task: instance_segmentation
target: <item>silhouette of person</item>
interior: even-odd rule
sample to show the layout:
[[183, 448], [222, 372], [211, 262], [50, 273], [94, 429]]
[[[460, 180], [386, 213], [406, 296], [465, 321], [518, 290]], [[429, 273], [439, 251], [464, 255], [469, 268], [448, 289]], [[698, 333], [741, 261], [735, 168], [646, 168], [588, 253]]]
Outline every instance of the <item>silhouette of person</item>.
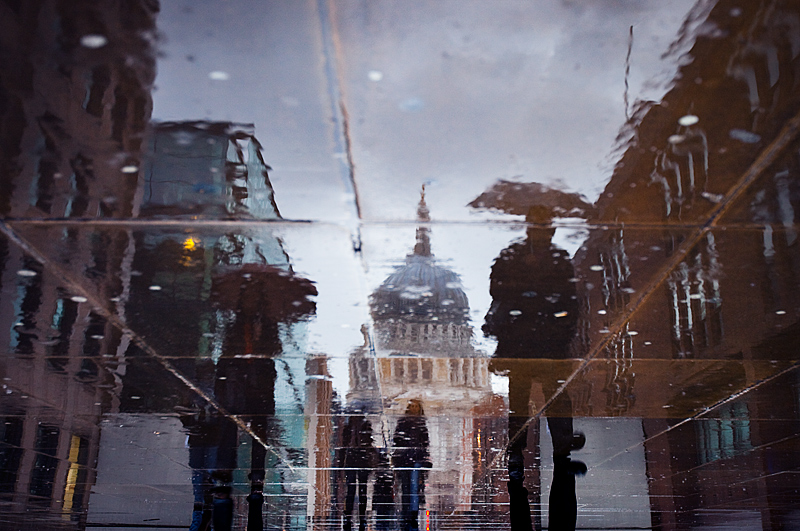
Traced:
[[[569, 343], [576, 332], [578, 304], [573, 278], [574, 272], [568, 253], [551, 243], [555, 229], [530, 226], [525, 239], [504, 249], [493, 265], [490, 277], [490, 291], [493, 301], [483, 327], [484, 334], [497, 338], [497, 347], [492, 365], [493, 371], [507, 371], [509, 380], [509, 435], [508, 460], [512, 529], [531, 530], [532, 526], [527, 490], [524, 486], [524, 463], [523, 452], [527, 446], [530, 396], [532, 383], [539, 380], [546, 397], [555, 397], [548, 408], [556, 414], [546, 417], [554, 447], [555, 475], [550, 500], [550, 529], [555, 529], [571, 519], [574, 530], [577, 507], [574, 485], [574, 475], [585, 471], [585, 464], [570, 461], [569, 452], [582, 448], [585, 443], [585, 436], [573, 432], [571, 399], [565, 391], [556, 395], [559, 385], [557, 378], [535, 373], [531, 365], [513, 361], [521, 359], [569, 359]], [[526, 221], [539, 224], [550, 222], [550, 208], [533, 206], [529, 212]]]
[[[195, 366], [183, 368], [190, 374], [194, 374], [203, 391], [209, 392], [228, 413], [237, 416], [247, 423], [257, 440], [274, 441], [279, 430], [275, 417], [275, 402], [274, 391], [277, 374], [273, 357], [281, 352], [280, 324], [292, 322], [314, 311], [315, 304], [306, 297], [317, 294], [311, 282], [269, 265], [247, 264], [215, 277], [212, 282], [212, 296], [216, 305], [235, 312], [225, 326], [223, 354], [215, 364], [209, 359], [191, 362]], [[181, 418], [189, 433], [190, 459], [195, 490], [195, 503], [191, 531], [204, 531], [211, 522], [215, 531], [231, 530], [233, 521], [232, 472], [237, 466], [239, 431], [234, 421], [202, 406], [200, 416], [187, 415]], [[262, 517], [266, 454], [265, 446], [254, 439], [251, 449], [250, 493], [246, 498], [248, 505], [247, 531], [262, 531], [264, 526]]]
[[[262, 511], [264, 502], [263, 487], [265, 472], [266, 448], [254, 440], [251, 452], [251, 471], [248, 476], [251, 482], [251, 493], [247, 496], [248, 510], [247, 531], [263, 531], [264, 526]], [[262, 435], [266, 433], [265, 425], [251, 422], [251, 428], [255, 430], [257, 434]]]
[[398, 422], [394, 432], [392, 461], [401, 485], [401, 504], [404, 529], [414, 531], [418, 530], [418, 517], [419, 509], [423, 501], [425, 474], [425, 469], [431, 468], [429, 453], [429, 437], [421, 401], [417, 399], [410, 400], [405, 413]]
[[[233, 503], [231, 496], [232, 470], [236, 468], [239, 442], [238, 428], [233, 421], [208, 407], [195, 405], [197, 412], [182, 415], [181, 420], [189, 435], [189, 463], [191, 467], [195, 501], [191, 531], [205, 531], [212, 522], [214, 530], [231, 529], [233, 518]], [[277, 427], [273, 424], [274, 402], [273, 393], [275, 376], [274, 363], [272, 359], [245, 360], [231, 359], [223, 356], [213, 370], [214, 383], [214, 393], [230, 413], [239, 414], [248, 421], [250, 427], [261, 440], [271, 440]], [[251, 494], [247, 497], [248, 507], [247, 531], [262, 531], [263, 483], [265, 476], [266, 448], [254, 440], [251, 449]]]
[[393, 529], [395, 521], [394, 492], [394, 479], [388, 453], [386, 448], [377, 449], [377, 460], [375, 472], [375, 480], [373, 488], [372, 508], [375, 516], [375, 521], [376, 529], [383, 530]]
[[212, 523], [215, 530], [231, 529], [233, 514], [233, 503], [230, 498], [232, 471], [236, 466], [237, 429], [235, 424], [229, 419], [203, 408], [195, 414], [186, 414], [181, 416], [181, 421], [188, 433], [189, 453], [189, 464], [192, 470], [192, 480], [194, 496], [194, 506], [190, 531], [206, 531]]
[[[261, 441], [272, 441], [276, 439], [279, 428], [275, 419], [274, 383], [277, 377], [274, 360], [269, 358], [241, 359], [230, 356], [225, 353], [217, 363], [215, 393], [216, 397], [229, 413], [239, 415]], [[263, 503], [263, 485], [265, 474], [266, 448], [254, 439], [251, 446], [250, 493], [247, 497], [248, 507], [248, 531], [263, 531], [262, 507]]]
[[341, 451], [340, 463], [345, 472], [345, 482], [347, 486], [347, 490], [345, 502], [344, 529], [350, 531], [352, 523], [352, 513], [356, 494], [358, 490], [358, 513], [359, 529], [363, 531], [366, 527], [367, 485], [371, 471], [377, 462], [377, 451], [373, 446], [371, 422], [362, 415], [353, 415], [348, 420], [343, 430], [343, 447]]

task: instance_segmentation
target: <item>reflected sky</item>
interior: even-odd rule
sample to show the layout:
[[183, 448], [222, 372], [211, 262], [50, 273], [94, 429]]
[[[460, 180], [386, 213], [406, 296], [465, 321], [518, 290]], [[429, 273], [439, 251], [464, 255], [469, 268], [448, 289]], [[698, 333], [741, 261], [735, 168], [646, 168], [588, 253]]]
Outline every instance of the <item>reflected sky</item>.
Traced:
[[[438, 220], [468, 220], [476, 218], [464, 205], [499, 178], [541, 182], [580, 192], [594, 201], [612, 174], [620, 129], [638, 102], [659, 101], [670, 87], [682, 57], [698, 35], [710, 32], [712, 28], [695, 29], [710, 6], [688, 1], [620, 3], [551, 1], [534, 6], [507, 1], [490, 21], [481, 2], [403, 5], [386, 3], [367, 6], [357, 2], [277, 2], [264, 9], [256, 3], [175, 2], [164, 5], [159, 15], [160, 51], [152, 117], [157, 120], [196, 119], [253, 123], [275, 171], [272, 175], [286, 217], [293, 219], [337, 219], [347, 192], [338, 162], [342, 159], [331, 118], [337, 118], [340, 101], [330, 101], [331, 95], [341, 97], [347, 113], [363, 213], [370, 220], [412, 220], [416, 192], [423, 183], [429, 183], [429, 202]], [[326, 190], [327, 197], [298, 195], [299, 182]], [[631, 26], [634, 32], [627, 77], [629, 110], [625, 106], [626, 61]], [[330, 70], [307, 68], [321, 60], [334, 65], [335, 77], [323, 75]], [[316, 34], [324, 16], [330, 16], [330, 33]], [[692, 31], [671, 48], [685, 21]], [[188, 85], [194, 88], [189, 98], [181, 88]], [[387, 203], [379, 199], [390, 195], [395, 199]], [[398, 190], [395, 183], [408, 183]]]

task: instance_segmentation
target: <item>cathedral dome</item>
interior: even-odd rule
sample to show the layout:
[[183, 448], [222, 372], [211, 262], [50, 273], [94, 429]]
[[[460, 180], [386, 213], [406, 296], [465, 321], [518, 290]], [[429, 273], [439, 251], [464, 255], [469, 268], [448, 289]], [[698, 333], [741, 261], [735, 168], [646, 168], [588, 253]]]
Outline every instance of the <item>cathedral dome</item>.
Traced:
[[432, 256], [412, 254], [407, 257], [405, 264], [388, 277], [372, 295], [371, 302], [372, 315], [376, 321], [399, 318], [407, 322], [420, 322], [441, 321], [461, 324], [467, 322], [469, 315], [469, 306], [467, 297], [463, 290], [459, 276], [448, 269], [435, 264]]
[[417, 229], [415, 246], [412, 253], [407, 256], [405, 264], [392, 273], [372, 295], [370, 303], [373, 318], [377, 321], [385, 321], [397, 318], [409, 323], [426, 323], [440, 321], [446, 323], [465, 324], [469, 317], [469, 304], [459, 276], [450, 270], [436, 264], [431, 251], [428, 229], [424, 224], [430, 221], [429, 212], [425, 202], [423, 194], [419, 204], [417, 213], [420, 224]]

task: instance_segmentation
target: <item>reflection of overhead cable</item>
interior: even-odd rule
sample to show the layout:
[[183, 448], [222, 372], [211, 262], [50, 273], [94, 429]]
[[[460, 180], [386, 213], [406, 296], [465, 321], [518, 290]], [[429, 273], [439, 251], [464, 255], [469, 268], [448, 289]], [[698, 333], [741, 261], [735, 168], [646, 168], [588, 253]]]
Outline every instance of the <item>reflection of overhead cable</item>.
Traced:
[[628, 96], [629, 88], [630, 61], [633, 43], [633, 25], [631, 25], [629, 31], [629, 35], [627, 53], [625, 61], [624, 90], [623, 98], [624, 102], [626, 122], [630, 120], [629, 103], [629, 94]]

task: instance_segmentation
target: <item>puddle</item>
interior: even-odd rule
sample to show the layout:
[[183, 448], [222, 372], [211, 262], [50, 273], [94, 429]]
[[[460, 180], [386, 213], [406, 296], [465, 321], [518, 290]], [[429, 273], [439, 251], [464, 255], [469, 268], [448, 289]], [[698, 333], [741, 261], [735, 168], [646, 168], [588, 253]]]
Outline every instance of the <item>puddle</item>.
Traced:
[[411, 1], [407, 4], [312, 1], [281, 4], [141, 1], [111, 6], [72, 5], [53, 1], [1, 3], [0, 104], [0, 395], [0, 528], [53, 528], [375, 529], [592, 528], [797, 528], [800, 276], [795, 213], [800, 207], [796, 76], [800, 42], [800, 11], [785, 1], [645, 1], [633, 6], [548, 1], [535, 5]]

